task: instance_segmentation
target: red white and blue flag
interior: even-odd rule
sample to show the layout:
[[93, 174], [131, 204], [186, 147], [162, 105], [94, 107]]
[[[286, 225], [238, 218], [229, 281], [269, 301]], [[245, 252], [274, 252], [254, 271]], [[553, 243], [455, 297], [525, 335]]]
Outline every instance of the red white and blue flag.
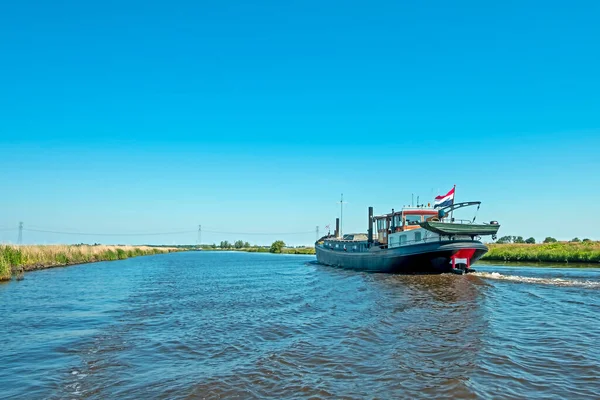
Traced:
[[437, 208], [449, 206], [453, 204], [454, 200], [455, 188], [452, 188], [448, 193], [444, 195], [440, 195], [436, 197], [435, 198], [434, 204], [434, 208]]

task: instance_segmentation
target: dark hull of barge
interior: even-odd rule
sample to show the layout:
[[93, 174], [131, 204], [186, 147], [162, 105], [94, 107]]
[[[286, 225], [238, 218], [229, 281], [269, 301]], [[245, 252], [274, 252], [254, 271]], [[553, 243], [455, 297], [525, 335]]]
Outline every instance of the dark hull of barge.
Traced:
[[436, 274], [452, 272], [452, 257], [461, 250], [475, 250], [470, 260], [471, 266], [485, 254], [488, 250], [484, 244], [478, 241], [464, 240], [448, 240], [394, 248], [363, 252], [348, 252], [328, 249], [320, 246], [316, 246], [316, 253], [317, 261], [321, 264], [359, 271], [404, 274]]

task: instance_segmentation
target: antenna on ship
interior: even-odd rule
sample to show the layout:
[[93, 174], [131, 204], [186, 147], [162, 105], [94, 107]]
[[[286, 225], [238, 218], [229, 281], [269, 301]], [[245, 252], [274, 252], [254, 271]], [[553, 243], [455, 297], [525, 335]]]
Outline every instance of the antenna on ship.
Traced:
[[341, 194], [340, 207], [340, 225], [338, 233], [339, 237], [341, 237], [343, 236], [342, 232], [343, 212], [343, 203], [344, 205], [343, 197], [343, 193]]

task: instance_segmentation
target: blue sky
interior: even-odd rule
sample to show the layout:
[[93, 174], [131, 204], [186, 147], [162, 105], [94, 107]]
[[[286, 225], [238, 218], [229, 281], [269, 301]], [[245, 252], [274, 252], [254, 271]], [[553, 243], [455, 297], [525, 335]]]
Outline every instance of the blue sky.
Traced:
[[[153, 233], [187, 231], [191, 233], [145, 236], [91, 236], [24, 231], [24, 242], [195, 243], [197, 225], [204, 225], [203, 242], [241, 239], [265, 245], [278, 238], [295, 245], [314, 242], [316, 227], [334, 223], [340, 192], [345, 195], [344, 231], [363, 231], [369, 204], [380, 214], [409, 203], [413, 193], [424, 202], [457, 184], [457, 200], [483, 200], [479, 219], [501, 221], [501, 234], [569, 239], [575, 236], [599, 239], [600, 217], [593, 210], [600, 195], [597, 174], [600, 169], [600, 31], [598, 2], [496, 2], [463, 1], [395, 2], [278, 2], [124, 2], [42, 2], [20, 1], [0, 5], [0, 177], [0, 242], [16, 241], [19, 220], [29, 229], [92, 233]], [[264, 233], [260, 235], [221, 234], [207, 231]], [[270, 234], [312, 232], [292, 235]]]

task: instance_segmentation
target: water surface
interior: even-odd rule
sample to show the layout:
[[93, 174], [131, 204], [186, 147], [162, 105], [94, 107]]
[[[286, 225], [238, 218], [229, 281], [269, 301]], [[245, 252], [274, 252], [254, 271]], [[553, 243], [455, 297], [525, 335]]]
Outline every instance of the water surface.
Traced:
[[9, 398], [170, 398], [428, 398], [446, 396], [465, 398], [600, 398], [600, 269], [585, 269], [478, 266], [476, 275], [405, 276], [359, 273], [314, 264], [314, 256], [192, 252], [144, 257], [26, 273], [25, 280], [0, 285], [0, 312], [3, 318], [0, 333], [0, 397]]

